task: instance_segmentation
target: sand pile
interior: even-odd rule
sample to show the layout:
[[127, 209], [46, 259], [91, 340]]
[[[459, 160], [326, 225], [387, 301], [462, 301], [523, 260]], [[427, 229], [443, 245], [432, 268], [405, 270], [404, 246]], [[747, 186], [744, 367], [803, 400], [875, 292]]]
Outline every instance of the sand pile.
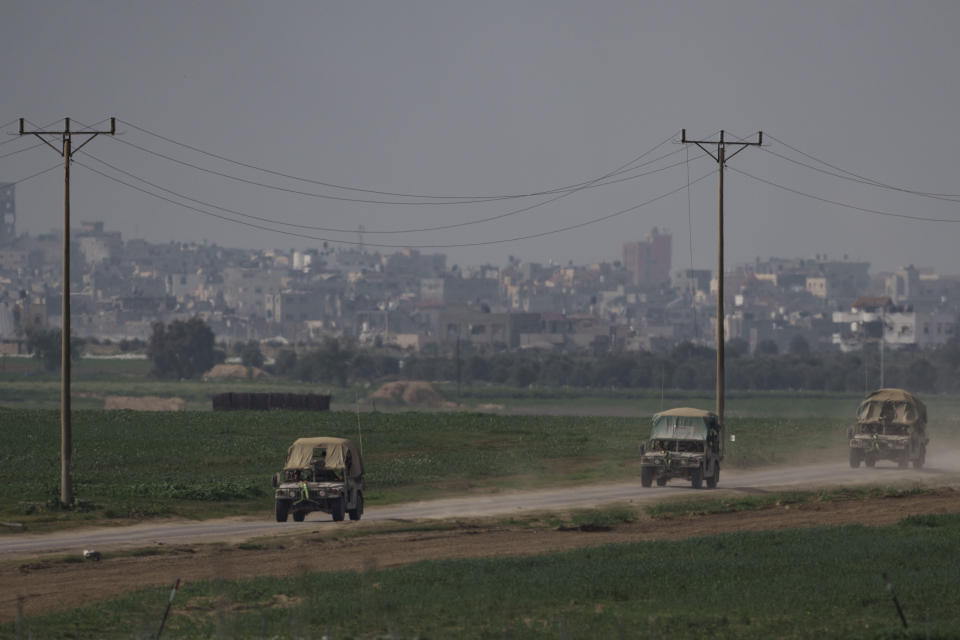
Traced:
[[430, 383], [421, 381], [397, 381], [386, 383], [367, 398], [375, 407], [378, 403], [382, 405], [405, 406], [424, 408], [449, 408], [454, 407], [455, 403], [445, 401], [439, 393], [434, 389]]
[[185, 402], [182, 398], [176, 397], [168, 397], [146, 396], [138, 397], [116, 396], [106, 396], [104, 399], [104, 410], [123, 410], [121, 409], [144, 411], [183, 411], [185, 408]]
[[218, 364], [202, 375], [204, 380], [235, 379], [261, 379], [267, 377], [268, 373], [256, 367], [249, 367], [239, 364]]

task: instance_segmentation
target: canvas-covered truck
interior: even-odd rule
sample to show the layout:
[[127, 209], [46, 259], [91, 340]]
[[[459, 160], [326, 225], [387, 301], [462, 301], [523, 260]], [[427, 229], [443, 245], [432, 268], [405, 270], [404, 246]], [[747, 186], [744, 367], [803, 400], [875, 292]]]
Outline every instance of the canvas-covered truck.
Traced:
[[926, 431], [927, 413], [924, 403], [907, 390], [889, 388], [874, 391], [858, 407], [856, 424], [848, 429], [849, 453], [850, 466], [857, 469], [862, 461], [867, 467], [873, 467], [878, 460], [890, 460], [896, 462], [900, 468], [906, 468], [911, 462], [917, 470], [924, 465], [926, 449], [929, 439]]
[[302, 522], [308, 513], [318, 511], [331, 514], [334, 521], [342, 521], [347, 514], [351, 520], [359, 520], [363, 512], [363, 495], [365, 490], [363, 461], [359, 447], [351, 440], [329, 437], [298, 438], [289, 448], [283, 470], [273, 475], [273, 484], [275, 488], [276, 522], [286, 522], [290, 513], [297, 522]]
[[715, 413], [693, 408], [678, 408], [661, 412], [653, 416], [650, 439], [640, 445], [641, 461], [641, 485], [649, 488], [655, 480], [658, 486], [664, 486], [671, 478], [681, 478], [689, 481], [693, 488], [700, 489], [705, 481], [707, 488], [715, 488], [719, 480], [720, 463], [723, 459], [723, 447], [722, 428]]

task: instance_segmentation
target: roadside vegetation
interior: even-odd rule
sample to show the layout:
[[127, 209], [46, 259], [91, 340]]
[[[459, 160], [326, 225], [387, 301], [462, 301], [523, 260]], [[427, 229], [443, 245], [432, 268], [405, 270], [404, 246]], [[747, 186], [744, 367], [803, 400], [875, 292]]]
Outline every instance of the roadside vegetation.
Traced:
[[762, 510], [777, 507], [822, 502], [831, 502], [857, 500], [873, 498], [897, 498], [920, 495], [954, 494], [953, 488], [900, 487], [868, 486], [870, 487], [853, 487], [831, 488], [814, 491], [791, 491], [766, 493], [759, 495], [724, 495], [713, 497], [692, 497], [660, 502], [646, 506], [643, 511], [652, 518], [669, 518], [685, 516], [731, 513]]
[[[960, 624], [960, 566], [954, 561], [960, 551], [960, 514], [912, 516], [888, 527], [849, 526], [768, 532], [733, 533], [677, 541], [622, 544], [532, 557], [432, 561], [386, 570], [371, 569], [361, 573], [313, 573], [238, 581], [213, 580], [184, 584], [176, 596], [164, 635], [174, 638], [229, 637], [400, 637], [751, 638], [952, 638]], [[156, 632], [170, 593], [169, 587], [157, 587], [92, 606], [31, 618], [0, 627], [5, 636], [52, 637], [69, 630], [75, 637], [152, 636]], [[908, 625], [905, 630], [883, 579], [884, 572], [890, 577]]]

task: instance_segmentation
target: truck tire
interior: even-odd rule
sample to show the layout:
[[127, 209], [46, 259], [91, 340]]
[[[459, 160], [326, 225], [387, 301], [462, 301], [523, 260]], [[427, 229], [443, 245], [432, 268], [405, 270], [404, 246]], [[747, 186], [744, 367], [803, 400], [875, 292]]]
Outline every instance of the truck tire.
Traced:
[[302, 511], [295, 511], [293, 514], [293, 520], [297, 522], [303, 522], [307, 513], [308, 512]]
[[334, 521], [343, 521], [345, 516], [345, 504], [344, 497], [342, 496], [335, 500], [332, 504], [331, 514]]
[[350, 520], [355, 521], [360, 520], [363, 512], [363, 497], [361, 492], [357, 492], [356, 499], [356, 504], [355, 508], [348, 511], [348, 513]]
[[656, 477], [656, 483], [658, 487], [662, 487], [666, 485], [669, 479], [669, 478], [660, 476], [662, 477]]
[[720, 466], [718, 462], [714, 466], [714, 471], [712, 475], [706, 479], [706, 485], [708, 489], [715, 489], [717, 485], [719, 480], [720, 470]]
[[849, 463], [851, 468], [858, 468], [863, 460], [864, 458], [864, 452], [860, 449], [851, 448], [849, 452]]
[[691, 484], [692, 488], [697, 489], [701, 489], [703, 482], [703, 467], [699, 467], [691, 473]]
[[652, 486], [654, 472], [652, 467], [641, 467], [641, 483], [642, 487], [648, 488]]
[[876, 455], [869, 453], [865, 454], [864, 463], [866, 467], [875, 467], [877, 460]]
[[919, 456], [913, 460], [913, 465], [914, 469], [918, 469], [922, 468], [925, 462], [925, 446], [920, 449]]
[[276, 500], [276, 522], [286, 522], [288, 517], [289, 502], [284, 500]]

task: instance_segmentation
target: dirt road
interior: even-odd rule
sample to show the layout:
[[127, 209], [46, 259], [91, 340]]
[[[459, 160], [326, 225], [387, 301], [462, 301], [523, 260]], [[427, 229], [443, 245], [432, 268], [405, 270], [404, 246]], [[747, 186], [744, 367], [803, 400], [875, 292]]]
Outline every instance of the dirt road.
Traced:
[[[325, 513], [311, 513], [303, 523], [276, 523], [269, 512], [261, 518], [234, 518], [208, 521], [150, 522], [133, 526], [71, 530], [66, 532], [37, 535], [24, 534], [0, 536], [0, 558], [30, 556], [49, 553], [79, 553], [84, 549], [95, 549], [104, 552], [133, 547], [194, 544], [222, 541], [237, 542], [252, 538], [320, 527], [346, 526], [333, 523]], [[534, 511], [565, 511], [616, 503], [643, 504], [665, 499], [699, 494], [687, 484], [675, 479], [665, 487], [643, 489], [638, 482], [583, 486], [523, 492], [504, 492], [368, 508], [363, 517], [363, 523], [384, 521], [491, 517]], [[900, 469], [888, 462], [880, 462], [876, 468], [850, 469], [848, 465], [836, 463], [774, 468], [752, 471], [723, 471], [718, 491], [757, 493], [781, 488], [804, 489], [828, 486], [875, 484], [918, 483], [931, 486], [960, 484], [960, 452], [949, 451], [931, 455], [923, 470]]]
[[[304, 523], [275, 523], [267, 513], [261, 520], [232, 519], [203, 522], [151, 523], [128, 527], [91, 529], [41, 535], [17, 534], [0, 537], [0, 622], [14, 620], [19, 605], [24, 616], [74, 607], [117, 596], [148, 585], [169, 586], [174, 580], [235, 579], [266, 575], [292, 575], [305, 571], [361, 571], [432, 559], [537, 554], [605, 544], [706, 535], [730, 531], [758, 530], [854, 523], [869, 525], [890, 524], [910, 514], [960, 512], [960, 455], [944, 452], [930, 457], [928, 468], [921, 471], [901, 470], [889, 465], [857, 470], [836, 463], [723, 474], [717, 492], [695, 491], [677, 481], [663, 488], [642, 489], [638, 482], [438, 500], [369, 509], [361, 522], [332, 523], [324, 514], [312, 514]], [[942, 492], [905, 497], [784, 505], [758, 511], [682, 517], [683, 521], [646, 518], [606, 529], [590, 531], [498, 525], [479, 527], [466, 522], [450, 530], [378, 533], [384, 522], [420, 519], [452, 519], [457, 521], [531, 511], [563, 511], [612, 503], [642, 504], [679, 496], [762, 493], [780, 488], [797, 489], [865, 484], [946, 487]], [[84, 548], [95, 548], [106, 556], [101, 562], [59, 562], [43, 558], [46, 553], [79, 554]], [[282, 536], [265, 545], [207, 545], [212, 542], [238, 542], [262, 536]], [[152, 547], [159, 555], [110, 555], [130, 547]], [[352, 536], [365, 528], [367, 535]]]

